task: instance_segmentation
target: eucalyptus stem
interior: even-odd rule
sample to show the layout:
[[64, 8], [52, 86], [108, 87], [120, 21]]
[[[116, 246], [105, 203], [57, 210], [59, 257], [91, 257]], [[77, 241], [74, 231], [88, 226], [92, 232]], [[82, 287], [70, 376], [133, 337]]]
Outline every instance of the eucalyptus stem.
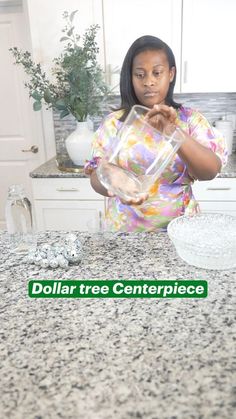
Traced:
[[97, 56], [99, 49], [96, 41], [96, 37], [99, 25], [91, 25], [85, 32], [82, 37], [82, 43], [80, 34], [75, 32], [74, 20], [77, 10], [70, 13], [66, 11], [62, 14], [65, 21], [65, 25], [62, 30], [63, 35], [60, 40], [64, 45], [61, 55], [53, 59], [54, 66], [51, 69], [52, 76], [54, 76], [55, 81], [51, 82], [39, 63], [34, 63], [30, 52], [21, 50], [16, 47], [9, 48], [15, 60], [15, 64], [22, 66], [29, 79], [24, 83], [29, 92], [29, 96], [34, 100], [33, 105], [33, 109], [38, 112], [44, 104], [48, 108], [52, 108], [60, 112], [60, 117], [62, 118], [71, 113], [78, 121], [84, 121], [88, 116], [99, 115], [102, 111], [101, 106], [104, 102], [104, 97], [108, 98], [109, 90], [104, 80], [104, 75], [102, 70], [97, 61]]

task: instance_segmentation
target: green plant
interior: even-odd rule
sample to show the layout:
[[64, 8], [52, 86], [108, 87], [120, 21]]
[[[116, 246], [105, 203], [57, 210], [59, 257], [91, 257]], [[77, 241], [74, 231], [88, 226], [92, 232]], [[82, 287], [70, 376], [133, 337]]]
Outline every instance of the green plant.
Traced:
[[27, 51], [24, 52], [16, 47], [10, 48], [15, 60], [15, 64], [19, 64], [23, 66], [24, 70], [29, 77], [29, 81], [25, 82], [25, 87], [29, 89], [29, 96], [34, 99], [33, 108], [36, 112], [42, 108], [42, 104], [46, 104], [47, 109], [52, 108], [59, 111], [61, 119], [70, 113], [79, 121], [84, 121], [89, 114], [91, 116], [100, 114], [103, 101], [107, 97], [109, 90], [103, 78], [103, 72], [97, 61], [97, 55], [99, 51], [95, 38], [99, 27], [98, 25], [91, 25], [85, 32], [82, 39], [82, 45], [80, 45], [81, 37], [75, 31], [73, 20], [77, 10], [69, 14], [66, 10], [62, 15], [66, 22], [65, 26], [62, 30], [64, 36], [59, 40], [65, 44], [62, 54], [53, 60], [54, 66], [51, 71], [55, 81], [50, 81], [42, 69], [41, 65], [33, 62], [31, 54]]

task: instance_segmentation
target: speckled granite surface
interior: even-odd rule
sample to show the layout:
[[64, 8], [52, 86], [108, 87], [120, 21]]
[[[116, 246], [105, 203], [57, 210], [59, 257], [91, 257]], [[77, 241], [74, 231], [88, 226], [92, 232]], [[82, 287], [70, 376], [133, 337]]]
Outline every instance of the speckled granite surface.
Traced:
[[[207, 271], [189, 266], [180, 260], [165, 233], [147, 234], [111, 234], [103, 239], [83, 233], [79, 234], [84, 242], [85, 256], [81, 265], [71, 267], [68, 271], [40, 269], [33, 265], [24, 265], [21, 256], [9, 256], [6, 243], [6, 233], [1, 233], [0, 238], [1, 265], [0, 272], [0, 326], [1, 330], [0, 351], [0, 417], [4, 419], [156, 419], [230, 419], [234, 417], [236, 395], [235, 354], [236, 333], [235, 318], [236, 297], [235, 292], [236, 270], [224, 271]], [[208, 280], [209, 296], [203, 300], [107, 299], [79, 300], [60, 299], [36, 300], [27, 298], [27, 283], [30, 278], [115, 279], [202, 279]], [[38, 242], [43, 243], [63, 239], [64, 233], [49, 232], [38, 235]]]
[[85, 176], [83, 169], [81, 169], [80, 173], [66, 172], [59, 170], [57, 166], [56, 158], [54, 157], [46, 162], [35, 169], [30, 173], [30, 177], [35, 178], [84, 178]]
[[[75, 177], [79, 178], [78, 177], [82, 178], [85, 177], [85, 176], [82, 170], [81, 173], [72, 173], [64, 172], [60, 171], [57, 167], [56, 160], [57, 159], [53, 158], [37, 168], [33, 171], [30, 174], [31, 177], [36, 178], [55, 178], [60, 177], [58, 178], [70, 177], [68, 178]], [[229, 158], [227, 166], [223, 168], [222, 173], [219, 174], [218, 177], [228, 178], [232, 177], [236, 177], [236, 153], [233, 153]]]

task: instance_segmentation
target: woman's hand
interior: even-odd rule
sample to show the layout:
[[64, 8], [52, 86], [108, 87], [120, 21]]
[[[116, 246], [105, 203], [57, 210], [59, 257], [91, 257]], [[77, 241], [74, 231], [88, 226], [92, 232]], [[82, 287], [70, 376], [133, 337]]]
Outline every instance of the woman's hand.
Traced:
[[124, 198], [119, 197], [119, 195], [115, 195], [112, 191], [108, 190], [107, 192], [109, 197], [113, 197], [118, 196], [118, 197], [123, 204], [128, 205], [140, 205], [148, 199], [149, 195], [148, 193], [144, 193], [140, 194], [138, 198], [122, 199]]
[[[178, 155], [186, 163], [189, 174], [195, 179], [202, 180], [209, 180], [214, 178], [221, 169], [221, 162], [218, 156], [210, 149], [204, 146], [193, 138], [187, 133], [181, 130], [180, 130], [185, 140], [180, 147], [178, 151]], [[153, 108], [148, 111], [145, 117], [148, 123], [149, 123], [155, 128], [167, 135], [172, 135], [176, 128], [176, 120], [177, 114], [175, 109], [166, 105], [159, 104], [161, 105], [154, 105]]]
[[167, 135], [170, 135], [175, 131], [176, 127], [175, 122], [177, 117], [177, 113], [175, 109], [172, 107], [165, 105], [159, 104], [161, 105], [154, 105], [153, 108], [148, 111], [145, 117], [145, 118], [150, 125], [151, 125], [159, 131]]
[[110, 172], [111, 177], [111, 181], [110, 183], [114, 189], [114, 190], [119, 191], [119, 187], [124, 194], [131, 195], [138, 195], [138, 198], [126, 199], [120, 197], [118, 192], [114, 193], [112, 189], [108, 190], [104, 187], [98, 179], [97, 174], [95, 169], [91, 174], [90, 179], [91, 185], [96, 192], [104, 196], [109, 197], [118, 197], [123, 204], [128, 205], [141, 205], [149, 197], [148, 193], [140, 193], [132, 179], [127, 178], [124, 173], [120, 172], [117, 176], [116, 166], [112, 164], [105, 163], [107, 167], [108, 172], [106, 174], [107, 176]]

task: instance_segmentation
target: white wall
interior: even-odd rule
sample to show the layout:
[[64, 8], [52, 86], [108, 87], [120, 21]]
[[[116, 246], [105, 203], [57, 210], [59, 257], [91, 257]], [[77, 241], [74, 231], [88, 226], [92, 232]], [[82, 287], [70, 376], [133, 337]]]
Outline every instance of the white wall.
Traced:
[[[74, 22], [77, 32], [82, 35], [87, 28], [92, 24], [98, 23], [101, 27], [102, 19], [102, 13], [101, 0], [27, 0], [31, 35], [34, 59], [41, 63], [47, 70], [51, 68], [53, 58], [59, 55], [63, 48], [64, 43], [59, 41], [63, 35], [61, 31], [65, 25], [65, 21], [62, 16], [64, 11], [72, 12], [74, 10], [78, 10], [78, 13], [75, 15]], [[97, 37], [98, 44], [102, 47], [102, 26]], [[103, 53], [102, 48], [99, 56], [99, 60], [103, 65]]]
[[[63, 36], [62, 29], [66, 24], [62, 16], [64, 11], [68, 11], [70, 13], [75, 10], [78, 10], [74, 20], [76, 31], [82, 36], [84, 32], [91, 24], [99, 24], [100, 28], [96, 38], [100, 49], [98, 60], [103, 68], [104, 62], [102, 22], [102, 0], [25, 0], [25, 6], [27, 7], [32, 45], [32, 51], [33, 59], [40, 64], [48, 76], [50, 76], [54, 58], [59, 56], [65, 44], [59, 40]], [[51, 110], [42, 110], [42, 117], [47, 160], [55, 155], [55, 139], [52, 114]]]

